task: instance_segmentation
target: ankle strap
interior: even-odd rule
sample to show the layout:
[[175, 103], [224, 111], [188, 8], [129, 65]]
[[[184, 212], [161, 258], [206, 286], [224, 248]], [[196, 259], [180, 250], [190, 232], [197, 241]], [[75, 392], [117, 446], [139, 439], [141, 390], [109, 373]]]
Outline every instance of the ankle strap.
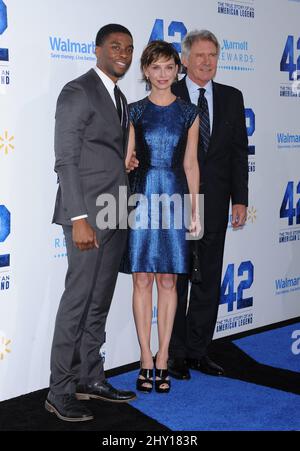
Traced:
[[161, 377], [159, 378], [164, 379], [168, 377], [168, 369], [160, 369], [156, 368], [155, 373], [156, 377]]
[[153, 369], [149, 369], [141, 368], [139, 374], [140, 375], [148, 379], [153, 377]]

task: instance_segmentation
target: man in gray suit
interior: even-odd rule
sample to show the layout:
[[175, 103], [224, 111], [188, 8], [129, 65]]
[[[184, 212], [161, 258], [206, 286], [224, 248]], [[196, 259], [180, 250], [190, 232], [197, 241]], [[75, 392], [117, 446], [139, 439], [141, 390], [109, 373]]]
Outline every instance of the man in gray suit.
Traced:
[[[99, 229], [96, 224], [98, 210], [96, 203], [98, 196], [107, 193], [113, 195], [119, 208], [118, 190], [120, 186], [128, 186], [125, 162], [129, 123], [128, 108], [125, 98], [116, 83], [129, 69], [132, 60], [133, 46], [132, 36], [128, 29], [118, 24], [109, 24], [100, 29], [96, 38], [96, 48], [97, 66], [64, 87], [57, 101], [55, 136], [55, 151], [56, 157], [55, 170], [58, 174], [59, 184], [53, 222], [63, 225], [68, 255], [68, 268], [64, 291], [57, 314], [51, 356], [51, 369], [50, 388], [45, 405], [46, 409], [64, 421], [85, 421], [93, 419], [92, 412], [81, 403], [82, 399], [100, 399], [117, 402], [125, 402], [135, 398], [135, 392], [116, 390], [105, 380], [103, 362], [99, 354], [101, 346], [105, 341], [105, 325], [115, 287], [119, 266], [128, 231], [118, 226], [114, 229]], [[137, 161], [131, 161], [131, 169], [137, 165]]]

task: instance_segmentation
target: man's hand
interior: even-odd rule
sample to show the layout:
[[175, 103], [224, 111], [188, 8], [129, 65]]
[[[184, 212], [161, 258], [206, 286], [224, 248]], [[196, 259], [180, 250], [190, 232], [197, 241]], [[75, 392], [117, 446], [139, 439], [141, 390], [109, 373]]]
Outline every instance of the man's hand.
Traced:
[[96, 233], [94, 230], [86, 220], [87, 219], [79, 219], [74, 221], [73, 220], [72, 240], [73, 238], [74, 245], [82, 251], [93, 249], [94, 247], [99, 248], [99, 244], [96, 237]]
[[245, 205], [240, 204], [236, 204], [232, 206], [232, 224], [233, 228], [237, 228], [242, 226], [245, 224], [247, 213], [247, 209]]
[[136, 153], [134, 150], [130, 159], [126, 164], [126, 172], [128, 173], [132, 171], [133, 170], [138, 167], [139, 163], [139, 162], [136, 157]]

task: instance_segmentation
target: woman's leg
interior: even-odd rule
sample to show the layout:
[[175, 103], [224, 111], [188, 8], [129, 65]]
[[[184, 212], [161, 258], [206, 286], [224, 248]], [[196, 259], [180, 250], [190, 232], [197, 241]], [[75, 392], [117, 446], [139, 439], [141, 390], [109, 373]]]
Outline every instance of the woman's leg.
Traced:
[[154, 274], [150, 273], [133, 273], [133, 310], [136, 328], [141, 351], [141, 367], [150, 369], [153, 368], [153, 360], [150, 346], [152, 317], [152, 291], [154, 278]]
[[168, 351], [177, 305], [177, 292], [176, 288], [177, 276], [176, 274], [156, 274], [156, 280], [158, 291], [158, 326], [159, 344], [159, 348], [156, 359], [156, 367], [160, 369], [167, 369]]

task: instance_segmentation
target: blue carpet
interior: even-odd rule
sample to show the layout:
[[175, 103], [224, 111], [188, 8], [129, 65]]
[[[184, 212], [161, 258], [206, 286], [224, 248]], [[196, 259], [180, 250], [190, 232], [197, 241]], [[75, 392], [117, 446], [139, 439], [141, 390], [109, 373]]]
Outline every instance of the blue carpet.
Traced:
[[[175, 431], [241, 431], [245, 430], [254, 431], [283, 431], [300, 430], [300, 396], [294, 393], [277, 389], [240, 380], [245, 378], [210, 377], [195, 371], [191, 371], [192, 377], [191, 381], [178, 381], [172, 378], [172, 386], [170, 394], [158, 394], [153, 391], [151, 394], [138, 394], [138, 399], [130, 405]], [[264, 365], [269, 365], [270, 377], [272, 379], [272, 367], [293, 371], [296, 377], [296, 386], [300, 367], [300, 355], [293, 354], [291, 348], [293, 341], [291, 337], [294, 330], [300, 330], [300, 323], [261, 333], [237, 340], [230, 346], [236, 346], [252, 358]], [[116, 387], [127, 389], [134, 389], [138, 370], [111, 378], [112, 382]], [[245, 367], [243, 372], [253, 371], [254, 381], [258, 369]], [[241, 362], [230, 361], [233, 367]], [[286, 375], [283, 370], [282, 377]]]
[[296, 323], [291, 325], [277, 329], [249, 336], [248, 337], [233, 341], [233, 343], [257, 361], [261, 363], [275, 367], [300, 372], [300, 354], [296, 355], [292, 353], [292, 344], [295, 340], [292, 336], [293, 331], [300, 331], [300, 323]]
[[[300, 396], [293, 394], [232, 379], [211, 377], [192, 371], [192, 379], [188, 381], [179, 381], [172, 379], [172, 388], [169, 394], [161, 395], [153, 392], [149, 395], [143, 394], [138, 394], [138, 399], [130, 404], [142, 412], [158, 421], [174, 431], [241, 431], [246, 430], [253, 431], [300, 430]], [[134, 371], [112, 378], [114, 385], [119, 388], [133, 388], [138, 372]]]

